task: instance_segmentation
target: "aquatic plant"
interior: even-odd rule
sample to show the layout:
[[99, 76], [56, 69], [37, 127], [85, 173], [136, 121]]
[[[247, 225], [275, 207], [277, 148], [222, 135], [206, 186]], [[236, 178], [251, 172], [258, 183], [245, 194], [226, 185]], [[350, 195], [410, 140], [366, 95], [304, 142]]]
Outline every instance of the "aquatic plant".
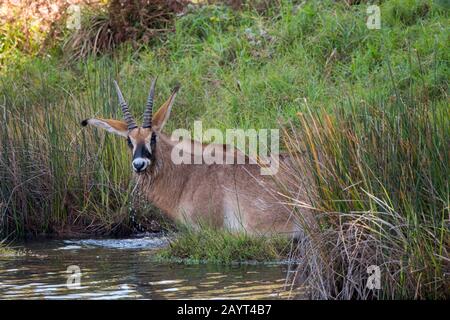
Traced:
[[[296, 177], [306, 170], [313, 174], [315, 187], [311, 189], [319, 228], [307, 230], [305, 239], [293, 253], [305, 260], [298, 271], [299, 278], [310, 286], [313, 298], [448, 298], [449, 234], [449, 144], [448, 73], [450, 60], [448, 46], [448, 10], [430, 1], [386, 1], [380, 3], [382, 27], [379, 31], [366, 29], [366, 3], [350, 5], [333, 1], [282, 1], [263, 15], [245, 5], [240, 12], [218, 4], [196, 8], [175, 19], [175, 30], [162, 40], [136, 49], [125, 43], [108, 56], [89, 56], [77, 62], [69, 61], [58, 51], [35, 57], [14, 49], [15, 58], [2, 60], [0, 80], [0, 231], [20, 237], [29, 234], [123, 234], [133, 231], [133, 221], [148, 229], [154, 228], [157, 212], [147, 203], [140, 201], [130, 181], [129, 159], [124, 141], [98, 132], [81, 132], [78, 121], [92, 115], [119, 117], [111, 80], [119, 79], [135, 113], [142, 114], [150, 76], [160, 75], [156, 104], [160, 104], [178, 80], [183, 85], [168, 129], [191, 128], [193, 120], [202, 120], [204, 127], [226, 128], [283, 128], [287, 153], [304, 155], [291, 174]], [[252, 258], [237, 249], [244, 244], [226, 235], [214, 237], [212, 230], [203, 235], [188, 232], [174, 243], [172, 253], [185, 257], [226, 261]], [[368, 264], [380, 266], [382, 290], [367, 291]], [[287, 184], [284, 193], [301, 218], [301, 206]], [[258, 251], [268, 249], [264, 242], [250, 243], [252, 256], [270, 258]], [[215, 244], [226, 245], [230, 250], [213, 250]]]
[[280, 262], [280, 260], [286, 260], [291, 250], [291, 243], [290, 239], [282, 236], [268, 237], [260, 237], [243, 234], [237, 234], [224, 230], [216, 230], [202, 224], [200, 231], [187, 227], [180, 227], [178, 231], [172, 238], [168, 247], [161, 249], [157, 254], [157, 259], [165, 261], [176, 261], [186, 263], [210, 263], [223, 264], [238, 263], [261, 262]]

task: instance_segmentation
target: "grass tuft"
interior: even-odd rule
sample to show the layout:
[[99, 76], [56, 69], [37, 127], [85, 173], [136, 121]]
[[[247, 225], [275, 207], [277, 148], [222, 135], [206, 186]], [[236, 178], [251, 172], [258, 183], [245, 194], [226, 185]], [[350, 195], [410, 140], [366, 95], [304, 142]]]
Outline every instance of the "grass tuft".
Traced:
[[[0, 233], [19, 237], [28, 234], [123, 234], [134, 231], [132, 220], [150, 228], [158, 213], [134, 189], [125, 141], [96, 130], [82, 130], [80, 120], [94, 116], [121, 118], [111, 81], [118, 78], [134, 115], [142, 115], [151, 76], [159, 75], [156, 104], [166, 100], [174, 83], [181, 81], [182, 88], [165, 131], [170, 132], [176, 128], [192, 129], [193, 120], [203, 120], [203, 127], [224, 130], [231, 128], [282, 128], [285, 132], [284, 148], [294, 159], [295, 165], [290, 174], [292, 184], [284, 185], [284, 192], [298, 212], [299, 223], [306, 223], [301, 219], [302, 205], [294, 194], [296, 177], [311, 176], [310, 196], [315, 206], [315, 226], [306, 228], [305, 239], [299, 242], [295, 252], [302, 261], [297, 274], [316, 298], [448, 298], [449, 248], [450, 113], [448, 106], [450, 51], [448, 47], [448, 9], [436, 1], [380, 1], [382, 28], [374, 31], [367, 28], [367, 1], [303, 1], [299, 3], [283, 0], [260, 14], [258, 9], [243, 5], [240, 12], [219, 4], [193, 7], [174, 19], [175, 31], [138, 49], [128, 43], [115, 47], [113, 54], [102, 56], [87, 55], [77, 61], [69, 61], [61, 49], [37, 56], [20, 49], [24, 38], [15, 26], [1, 36], [0, 64]], [[197, 233], [186, 230], [163, 255], [222, 263], [247, 259], [277, 259], [283, 252], [283, 246], [269, 244], [269, 239], [255, 239], [207, 230]], [[367, 268], [371, 263], [381, 267], [382, 291], [366, 290]]]
[[17, 250], [14, 249], [5, 242], [5, 240], [0, 240], [0, 258], [3, 257], [13, 257], [25, 254], [25, 252]]
[[221, 264], [257, 262], [265, 262], [269, 261], [276, 262], [286, 259], [291, 248], [290, 240], [284, 237], [257, 237], [244, 234], [234, 234], [230, 232], [221, 230], [217, 230], [206, 227], [201, 227], [200, 230], [194, 230], [190, 228], [182, 228], [175, 236], [168, 247], [160, 250], [157, 254], [157, 259], [172, 261], [181, 261], [187, 263], [202, 263], [206, 262], [211, 263]]

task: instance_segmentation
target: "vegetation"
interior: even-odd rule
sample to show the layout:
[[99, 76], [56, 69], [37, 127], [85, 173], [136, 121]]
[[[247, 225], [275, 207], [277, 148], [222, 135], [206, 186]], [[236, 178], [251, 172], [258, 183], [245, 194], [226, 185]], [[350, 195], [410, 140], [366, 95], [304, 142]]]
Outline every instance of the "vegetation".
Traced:
[[0, 242], [0, 258], [3, 257], [7, 257], [16, 256], [23, 253], [19, 251], [16, 251], [6, 244], [4, 240], [3, 240], [1, 241]]
[[254, 237], [244, 234], [234, 234], [228, 231], [212, 229], [206, 226], [202, 226], [200, 232], [191, 228], [182, 227], [175, 236], [176, 238], [172, 241], [168, 247], [160, 250], [157, 255], [158, 259], [166, 261], [178, 261], [186, 263], [200, 263], [204, 262], [222, 264], [238, 263], [257, 262], [277, 262], [289, 255], [291, 248], [290, 241], [285, 237]]
[[[315, 204], [315, 225], [300, 221], [307, 231], [307, 237], [295, 248], [302, 261], [300, 278], [309, 285], [312, 294], [319, 298], [373, 298], [374, 292], [362, 285], [367, 282], [367, 267], [374, 265], [380, 267], [384, 292], [375, 293], [375, 297], [418, 298], [436, 298], [449, 293], [445, 274], [449, 269], [448, 251], [449, 247], [448, 221], [449, 199], [449, 165], [448, 142], [450, 138], [449, 110], [424, 103], [421, 98], [404, 96], [386, 105], [381, 101], [372, 105], [357, 107], [363, 110], [357, 110], [351, 102], [344, 113], [336, 109], [333, 117], [319, 110], [299, 116], [301, 126], [288, 134], [287, 143], [294, 159], [301, 152], [307, 150], [307, 162], [299, 158], [295, 165], [296, 177], [300, 177], [305, 171], [312, 172], [319, 194], [311, 194]], [[299, 180], [295, 180], [284, 186], [286, 195], [301, 213], [302, 203], [295, 198]]]
[[[3, 124], [0, 129], [0, 223], [3, 234], [73, 233], [122, 233], [131, 231], [130, 210], [143, 226], [150, 226], [156, 211], [142, 203], [130, 180], [129, 158], [124, 140], [95, 131], [82, 131], [78, 122], [87, 116], [120, 117], [111, 82], [118, 79], [135, 115], [142, 114], [151, 75], [159, 75], [157, 102], [162, 104], [174, 82], [181, 81], [182, 88], [166, 131], [181, 127], [191, 128], [193, 120], [201, 119], [204, 127], [282, 128], [285, 140], [284, 147], [297, 161], [293, 176], [299, 177], [306, 171], [312, 172], [316, 188], [310, 188], [315, 208], [315, 224], [305, 226], [305, 240], [297, 243], [295, 252], [302, 260], [297, 274], [311, 289], [311, 296], [319, 298], [448, 298], [449, 247], [450, 169], [450, 110], [448, 106], [449, 51], [448, 7], [440, 2], [412, 0], [405, 1], [393, 0], [380, 1], [382, 29], [373, 31], [366, 27], [366, 3], [351, 5], [347, 2], [285, 0], [260, 10], [247, 5], [236, 10], [220, 5], [190, 6], [173, 22], [176, 30], [137, 48], [125, 42], [109, 55], [87, 57], [78, 61], [70, 61], [58, 47], [38, 56], [21, 50], [8, 51], [6, 44], [19, 37], [15, 33], [2, 34], [0, 53], [10, 58], [1, 60], [0, 89], [0, 114]], [[220, 262], [245, 259], [274, 259], [285, 246], [266, 246], [264, 240], [206, 230], [200, 233], [185, 230], [169, 249], [160, 255]], [[380, 266], [383, 289], [376, 291], [365, 289], [370, 265]], [[301, 224], [301, 204], [296, 200], [294, 179], [282, 189], [293, 206], [298, 208]]]
[[73, 59], [77, 59], [92, 55], [110, 52], [116, 47], [122, 43], [127, 42], [137, 48], [143, 44], [147, 44], [152, 40], [158, 39], [166, 33], [173, 30], [173, 20], [176, 14], [180, 13], [190, 1], [184, 0], [110, 0], [106, 6], [94, 7], [86, 7], [84, 14], [84, 23], [72, 34], [67, 39], [64, 45], [65, 54]]

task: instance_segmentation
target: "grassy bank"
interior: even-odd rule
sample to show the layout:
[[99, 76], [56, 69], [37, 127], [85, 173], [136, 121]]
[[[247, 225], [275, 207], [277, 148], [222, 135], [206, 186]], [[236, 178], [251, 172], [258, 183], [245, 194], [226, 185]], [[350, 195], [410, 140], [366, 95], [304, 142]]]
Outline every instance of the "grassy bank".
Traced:
[[[393, 103], [358, 106], [358, 112], [351, 103], [345, 112], [337, 110], [332, 116], [317, 110], [299, 115], [300, 127], [286, 133], [286, 143], [293, 157], [306, 150], [307, 161], [299, 160], [295, 165], [296, 177], [301, 177], [305, 171], [313, 172], [317, 194], [313, 195], [315, 210], [315, 224], [300, 222], [306, 229], [306, 237], [295, 249], [302, 263], [297, 274], [301, 282], [306, 283], [315, 298], [338, 298], [441, 298], [448, 296], [449, 246], [449, 161], [450, 121], [448, 106], [444, 107], [406, 96], [396, 98]], [[366, 286], [369, 266], [379, 266], [382, 288], [375, 292]], [[301, 215], [302, 203], [297, 200], [297, 186], [300, 180], [294, 180], [284, 186], [285, 194]]]
[[284, 237], [256, 237], [243, 234], [233, 234], [227, 231], [221, 230], [216, 230], [206, 227], [201, 227], [201, 232], [189, 228], [183, 227], [177, 233], [168, 247], [160, 250], [157, 255], [157, 259], [164, 261], [173, 261], [187, 263], [202, 263], [206, 262], [220, 264], [259, 262], [275, 262], [286, 259], [289, 255], [292, 249], [291, 241]]
[[[138, 48], [125, 44], [110, 54], [71, 61], [57, 48], [45, 55], [31, 56], [17, 51], [15, 58], [2, 63], [0, 78], [0, 182], [0, 221], [2, 234], [122, 234], [133, 231], [130, 211], [144, 227], [150, 228], [157, 212], [134, 192], [126, 145], [121, 139], [92, 130], [81, 131], [79, 120], [90, 116], [121, 117], [111, 80], [118, 79], [134, 113], [142, 114], [151, 75], [158, 75], [157, 104], [163, 102], [175, 82], [181, 82], [182, 88], [166, 130], [192, 127], [194, 120], [202, 120], [204, 128], [283, 128], [285, 141], [283, 148], [294, 156], [305, 153], [307, 161], [298, 161], [294, 176], [301, 176], [305, 169], [314, 174], [316, 189], [311, 189], [319, 228], [308, 228], [306, 240], [298, 244], [297, 253], [305, 261], [298, 273], [318, 298], [393, 297], [439, 298], [447, 295], [449, 262], [449, 188], [450, 112], [448, 106], [449, 47], [448, 9], [431, 1], [390, 1], [380, 3], [382, 28], [370, 31], [366, 26], [366, 4], [351, 6], [333, 1], [285, 1], [262, 12], [252, 8], [235, 11], [225, 6], [206, 6], [193, 9], [175, 20], [175, 31]], [[248, 245], [253, 256], [271, 259], [283, 251], [268, 252], [264, 242], [229, 237], [225, 234], [186, 232], [164, 255], [221, 261], [249, 259], [243, 248]], [[364, 290], [367, 279], [366, 266], [374, 264], [381, 267], [383, 291]], [[284, 185], [284, 193], [301, 212], [301, 205], [295, 200], [295, 185]]]

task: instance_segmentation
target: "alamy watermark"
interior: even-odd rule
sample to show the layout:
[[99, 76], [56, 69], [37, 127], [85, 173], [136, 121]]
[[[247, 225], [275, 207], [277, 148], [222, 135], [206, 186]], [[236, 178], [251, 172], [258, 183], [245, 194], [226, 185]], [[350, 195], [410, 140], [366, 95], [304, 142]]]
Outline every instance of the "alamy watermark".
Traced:
[[369, 5], [367, 8], [366, 12], [368, 16], [367, 17], [366, 25], [368, 29], [375, 29], [377, 30], [381, 29], [381, 14], [380, 7], [377, 5]]
[[[71, 4], [67, 9], [68, 19], [67, 17], [66, 28], [73, 30], [77, 30], [81, 29], [81, 9], [80, 5], [75, 4]], [[367, 17], [366, 24], [367, 28], [373, 30], [377, 30], [381, 29], [381, 11], [379, 5], [369, 5], [366, 10]]]
[[367, 282], [366, 287], [371, 290], [377, 289], [377, 290], [381, 289], [381, 271], [379, 266], [375, 265], [371, 265], [367, 268], [367, 272], [369, 275]]
[[68, 266], [66, 271], [69, 275], [67, 276], [66, 287], [69, 289], [80, 289], [81, 287], [81, 277], [82, 275], [80, 267], [76, 265], [71, 265], [69, 266]]
[[[203, 130], [202, 121], [195, 121], [193, 130], [194, 140], [192, 140], [191, 131], [184, 129], [177, 129], [171, 134], [171, 139], [175, 144], [171, 154], [173, 164], [223, 164], [227, 165], [240, 164], [256, 164], [260, 165], [260, 171], [261, 175], [273, 175], [277, 173], [279, 168], [279, 129], [261, 129], [257, 130], [253, 129], [227, 129], [224, 136], [221, 130], [212, 128], [212, 129]], [[209, 144], [202, 144], [205, 140]]]
[[81, 29], [81, 8], [80, 6], [75, 4], [71, 4], [67, 9], [68, 19], [67, 17], [66, 25], [67, 29], [72, 30], [77, 30]]

